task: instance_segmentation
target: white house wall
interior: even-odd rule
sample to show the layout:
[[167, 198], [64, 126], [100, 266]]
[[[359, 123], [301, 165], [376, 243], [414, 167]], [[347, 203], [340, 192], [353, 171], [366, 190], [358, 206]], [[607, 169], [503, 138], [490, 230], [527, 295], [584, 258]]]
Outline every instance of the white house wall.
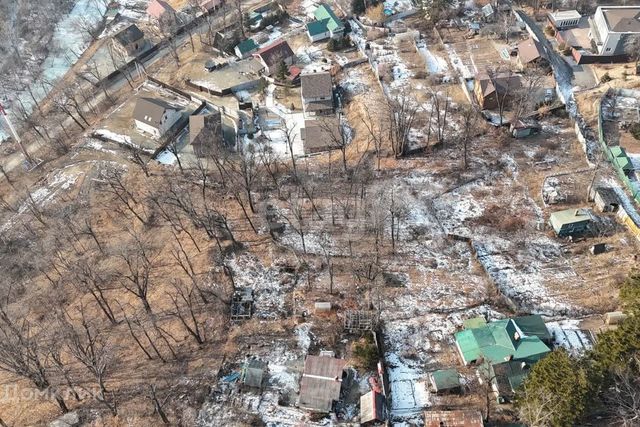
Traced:
[[152, 126], [138, 120], [135, 120], [135, 124], [138, 130], [144, 133], [151, 135], [155, 137], [159, 137], [160, 135], [159, 129], [156, 128]]

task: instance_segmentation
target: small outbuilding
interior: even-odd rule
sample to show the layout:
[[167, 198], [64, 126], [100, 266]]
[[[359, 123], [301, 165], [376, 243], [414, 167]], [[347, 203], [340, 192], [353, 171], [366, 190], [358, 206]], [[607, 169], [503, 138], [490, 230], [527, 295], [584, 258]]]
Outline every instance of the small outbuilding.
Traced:
[[594, 202], [597, 209], [601, 212], [615, 212], [619, 209], [620, 201], [617, 193], [614, 188], [608, 187], [599, 186], [592, 189], [589, 196]]
[[553, 212], [550, 217], [549, 221], [554, 230], [559, 237], [573, 236], [585, 232], [588, 228], [592, 221], [592, 218], [589, 210], [585, 208], [580, 208], [578, 209], [569, 209], [561, 211]]
[[531, 64], [537, 64], [541, 63], [546, 60], [545, 56], [544, 51], [540, 43], [531, 37], [518, 44], [518, 62], [521, 67], [525, 67]]
[[253, 358], [246, 362], [242, 370], [240, 378], [243, 385], [247, 387], [262, 389], [262, 384], [265, 376], [265, 372], [267, 367], [266, 363]]
[[605, 317], [605, 324], [610, 325], [616, 325], [620, 323], [628, 317], [625, 313], [618, 311], [614, 312], [607, 312], [604, 317]]
[[459, 375], [456, 369], [451, 368], [449, 369], [437, 370], [429, 374], [429, 380], [431, 388], [435, 393], [456, 393], [460, 392], [461, 384]]
[[424, 427], [483, 427], [484, 425], [481, 412], [477, 410], [454, 410], [450, 411], [424, 411]]
[[176, 16], [176, 12], [166, 1], [162, 0], [152, 0], [149, 4], [147, 8], [146, 12], [149, 17], [159, 21], [162, 19], [168, 19], [164, 17], [167, 16], [171, 19]]
[[144, 34], [134, 23], [118, 33], [114, 37], [114, 46], [125, 54], [125, 56], [135, 56], [142, 50], [145, 45], [145, 39]]
[[373, 390], [361, 396], [360, 401], [360, 424], [365, 425], [372, 424], [385, 421], [386, 419], [385, 396], [384, 395]]
[[532, 119], [520, 119], [515, 122], [510, 124], [510, 130], [513, 137], [518, 139], [523, 138], [537, 134], [541, 131], [541, 127], [538, 122]]

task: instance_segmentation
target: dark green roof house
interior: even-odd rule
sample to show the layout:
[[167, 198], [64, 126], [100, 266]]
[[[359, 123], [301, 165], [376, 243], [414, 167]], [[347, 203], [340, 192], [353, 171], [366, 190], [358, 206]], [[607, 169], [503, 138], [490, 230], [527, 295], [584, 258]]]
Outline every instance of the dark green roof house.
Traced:
[[315, 20], [307, 24], [307, 32], [310, 39], [313, 42], [330, 38], [341, 38], [344, 34], [344, 26], [342, 20], [337, 17], [333, 11], [327, 4], [321, 3], [314, 13]]
[[571, 236], [585, 232], [592, 220], [590, 213], [588, 209], [568, 209], [561, 211], [553, 212], [550, 216], [549, 222], [558, 236], [561, 237]]
[[237, 45], [234, 50], [237, 57], [241, 59], [246, 58], [259, 49], [259, 47], [253, 39], [249, 38], [244, 40]]
[[[545, 356], [551, 351], [548, 345], [553, 339], [540, 315], [532, 315], [495, 321], [483, 324], [478, 321], [466, 322], [465, 329], [455, 334], [456, 346], [463, 363], [467, 365], [481, 363], [481, 368], [487, 377], [491, 379], [494, 390], [499, 399], [508, 400], [526, 376], [530, 367]], [[478, 327], [466, 327], [470, 325]]]
[[455, 334], [456, 346], [464, 364], [469, 365], [484, 360], [494, 364], [512, 360], [528, 361], [534, 363], [546, 355], [550, 350], [543, 340], [550, 341], [550, 335], [540, 316], [528, 316], [521, 318], [508, 319], [491, 322], [481, 327], [466, 329]]

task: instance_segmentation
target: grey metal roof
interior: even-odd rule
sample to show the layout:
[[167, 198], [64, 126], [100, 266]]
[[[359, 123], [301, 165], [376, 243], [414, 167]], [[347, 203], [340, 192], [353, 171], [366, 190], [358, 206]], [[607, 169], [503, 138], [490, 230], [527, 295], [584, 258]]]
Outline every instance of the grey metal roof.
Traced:
[[119, 43], [123, 45], [127, 45], [140, 39], [144, 37], [144, 33], [134, 24], [133, 24], [118, 33], [114, 37]]

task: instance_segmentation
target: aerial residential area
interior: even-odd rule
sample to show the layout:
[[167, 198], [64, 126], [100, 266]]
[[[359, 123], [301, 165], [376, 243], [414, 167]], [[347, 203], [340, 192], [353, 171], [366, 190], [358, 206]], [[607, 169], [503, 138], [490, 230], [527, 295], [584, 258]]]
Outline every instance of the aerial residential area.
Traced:
[[632, 1], [446, 0], [0, 0], [0, 427], [153, 426], [349, 426], [450, 427], [513, 426], [640, 426], [640, 5]]

